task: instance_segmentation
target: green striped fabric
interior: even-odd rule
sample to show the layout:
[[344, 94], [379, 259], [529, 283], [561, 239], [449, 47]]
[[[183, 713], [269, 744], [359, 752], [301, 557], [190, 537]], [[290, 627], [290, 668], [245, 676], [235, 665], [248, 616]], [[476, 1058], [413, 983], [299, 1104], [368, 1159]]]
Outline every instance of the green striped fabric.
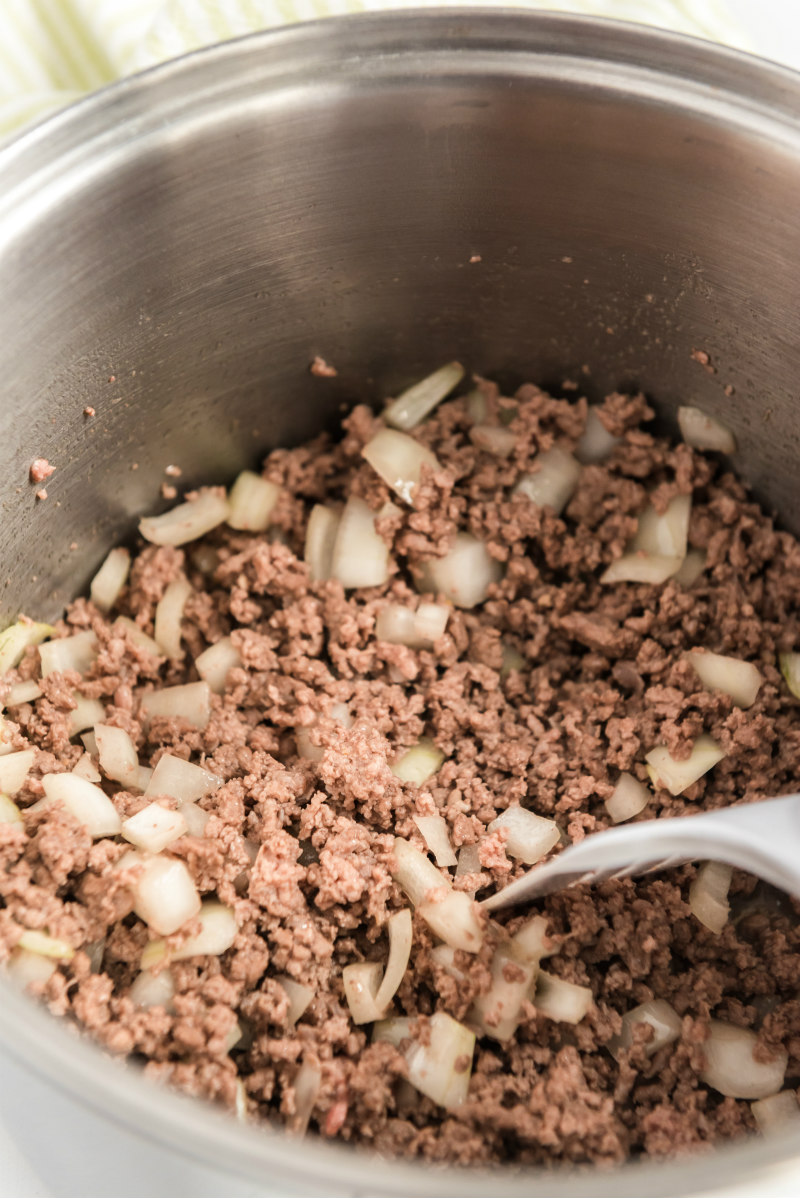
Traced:
[[[0, 0], [0, 139], [29, 123], [120, 77], [191, 50], [252, 31], [320, 17], [371, 10], [468, 4], [473, 0]], [[721, 0], [517, 0], [516, 6], [574, 12], [637, 21], [712, 39], [745, 49], [751, 48]]]

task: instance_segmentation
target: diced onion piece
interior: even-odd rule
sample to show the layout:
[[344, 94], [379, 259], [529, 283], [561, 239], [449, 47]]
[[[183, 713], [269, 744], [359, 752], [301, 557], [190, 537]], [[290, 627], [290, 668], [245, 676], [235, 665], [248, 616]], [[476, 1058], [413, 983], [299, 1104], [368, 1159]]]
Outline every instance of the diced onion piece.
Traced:
[[23, 988], [33, 985], [44, 984], [49, 981], [58, 968], [57, 960], [16, 947], [11, 953], [6, 963], [6, 974], [19, 986]]
[[198, 838], [203, 836], [211, 815], [193, 801], [187, 801], [180, 804], [180, 812], [184, 819], [186, 826], [187, 835]]
[[437, 773], [444, 760], [444, 755], [430, 739], [421, 739], [418, 744], [405, 752], [391, 764], [390, 768], [395, 777], [404, 782], [411, 783], [421, 786]]
[[503, 578], [502, 564], [490, 555], [484, 543], [466, 532], [458, 532], [453, 546], [447, 554], [427, 562], [421, 568], [417, 581], [417, 588], [422, 593], [441, 594], [458, 607], [470, 609], [484, 602], [490, 586]]
[[351, 496], [347, 503], [341, 516], [332, 555], [331, 576], [339, 581], [345, 589], [383, 585], [389, 577], [389, 547], [375, 529], [376, 517], [364, 500], [356, 496]]
[[476, 912], [476, 905], [469, 893], [452, 891], [438, 894], [429, 900], [421, 903], [417, 909], [419, 914], [438, 937], [454, 948], [470, 953], [479, 953], [483, 938], [483, 933]]
[[505, 844], [506, 853], [530, 865], [536, 863], [550, 851], [560, 839], [560, 830], [555, 821], [538, 816], [533, 812], [519, 806], [513, 806], [508, 808], [488, 825], [488, 830], [504, 829], [507, 833]]
[[6, 795], [12, 797], [17, 794], [24, 784], [32, 767], [36, 755], [34, 749], [25, 749], [0, 756], [0, 791]]
[[762, 1134], [768, 1135], [785, 1130], [794, 1129], [795, 1135], [800, 1124], [800, 1110], [796, 1093], [792, 1090], [785, 1090], [778, 1093], [751, 1103], [751, 1110], [758, 1128]]
[[287, 1024], [293, 1028], [308, 1008], [314, 996], [314, 991], [308, 986], [289, 977], [281, 975], [273, 978], [285, 991], [289, 1001], [287, 1016]]
[[445, 632], [450, 613], [450, 608], [443, 604], [421, 602], [414, 615], [414, 625], [416, 641], [419, 647], [428, 647], [433, 645]]
[[457, 858], [450, 841], [447, 822], [440, 814], [414, 815], [413, 819], [421, 834], [429, 851], [433, 853], [437, 865], [444, 867], [451, 867], [457, 865]]
[[135, 789], [144, 792], [148, 786], [154, 772], [152, 768], [140, 765], [137, 773]]
[[231, 527], [238, 530], [258, 532], [266, 530], [270, 522], [270, 516], [280, 497], [280, 488], [274, 483], [250, 471], [243, 471], [237, 477], [230, 491], [228, 498], [229, 509], [227, 521]]
[[81, 734], [81, 740], [83, 743], [86, 751], [93, 759], [97, 759], [99, 755], [95, 734], [93, 728]]
[[451, 976], [462, 983], [467, 980], [465, 973], [455, 965], [455, 950], [450, 945], [442, 943], [434, 946], [429, 950], [429, 954], [432, 959]]
[[84, 944], [83, 949], [89, 959], [91, 973], [98, 973], [101, 971], [106, 947], [106, 937], [102, 937], [98, 939]]
[[154, 638], [160, 652], [171, 660], [178, 660], [183, 656], [181, 645], [181, 623], [186, 602], [192, 592], [192, 586], [186, 578], [177, 578], [167, 586], [156, 608], [154, 622]]
[[400, 498], [410, 505], [413, 500], [413, 494], [421, 479], [422, 467], [427, 466], [433, 471], [440, 469], [440, 464], [433, 453], [408, 434], [384, 427], [362, 449], [362, 455], [375, 471]]
[[558, 942], [547, 933], [548, 922], [545, 916], [536, 915], [524, 923], [511, 938], [508, 947], [510, 953], [517, 960], [534, 963], [556, 952], [558, 948]]
[[646, 806], [651, 796], [650, 790], [641, 782], [628, 772], [622, 772], [610, 797], [604, 801], [609, 815], [614, 823], [619, 823], [632, 818], [641, 812]]
[[449, 881], [429, 859], [426, 855], [402, 838], [396, 838], [393, 847], [394, 865], [391, 872], [393, 876], [415, 907], [423, 903], [430, 892], [450, 887]]
[[726, 454], [733, 454], [736, 450], [736, 443], [733, 433], [726, 425], [693, 406], [679, 406], [677, 412], [678, 422], [684, 441], [693, 448], [703, 451], [716, 451]]
[[111, 549], [90, 585], [90, 597], [97, 607], [106, 613], [112, 609], [126, 583], [130, 568], [130, 552], [124, 548], [119, 547]]
[[686, 555], [689, 520], [691, 511], [691, 495], [679, 494], [669, 502], [663, 514], [659, 514], [650, 501], [639, 517], [637, 531], [629, 546], [630, 551], [669, 557], [679, 557], [682, 562]]
[[41, 644], [45, 639], [53, 634], [55, 630], [50, 624], [24, 621], [19, 621], [4, 630], [0, 635], [0, 678], [18, 665], [28, 647]]
[[156, 796], [169, 796], [175, 798], [181, 804], [199, 799], [217, 790], [222, 784], [222, 780], [204, 768], [167, 753], [159, 759], [145, 791], [145, 797]]
[[752, 705], [764, 678], [755, 665], [737, 658], [699, 650], [692, 650], [687, 655], [690, 662], [703, 684], [710, 689], [718, 689], [729, 695], [739, 707], [746, 708]]
[[757, 1044], [757, 1035], [752, 1031], [717, 1019], [710, 1022], [710, 1035], [704, 1046], [706, 1064], [699, 1076], [703, 1082], [727, 1097], [742, 1099], [762, 1099], [777, 1093], [783, 1085], [789, 1054], [782, 1050], [772, 1060], [765, 1062], [755, 1060], [754, 1051]]
[[214, 692], [220, 694], [224, 693], [228, 676], [231, 670], [242, 666], [242, 660], [238, 651], [234, 646], [230, 636], [220, 639], [199, 655], [195, 660], [196, 669], [201, 678], [205, 680]]
[[72, 693], [76, 705], [69, 713], [69, 733], [71, 738], [91, 727], [92, 728], [102, 723], [105, 718], [105, 708], [100, 700], [88, 698], [76, 691]]
[[249, 1110], [247, 1092], [243, 1081], [241, 1077], [237, 1077], [235, 1089], [235, 1117], [241, 1122], [247, 1122], [249, 1117]]
[[646, 754], [645, 759], [652, 768], [658, 783], [675, 795], [681, 794], [727, 755], [708, 735], [702, 735], [696, 740], [688, 758], [681, 760], [673, 758], [665, 745], [659, 745]]
[[13, 739], [13, 730], [10, 724], [3, 717], [0, 713], [0, 756], [4, 755], [14, 750]]
[[171, 971], [166, 968], [154, 973], [148, 969], [143, 969], [138, 975], [131, 986], [128, 996], [135, 1006], [146, 1009], [159, 1006], [169, 1010], [172, 1005], [172, 1000], [175, 994], [175, 986]]
[[653, 1035], [644, 1047], [645, 1055], [650, 1057], [663, 1047], [677, 1040], [681, 1032], [681, 1018], [668, 1001], [658, 999], [646, 1002], [624, 1013], [621, 1032], [609, 1046], [614, 1056], [618, 1057], [621, 1051], [630, 1048], [634, 1040], [634, 1027], [645, 1022], [653, 1028]]
[[673, 580], [685, 589], [691, 588], [704, 572], [706, 564], [706, 554], [704, 550], [690, 549], [680, 567], [672, 576]]
[[441, 367], [404, 391], [387, 405], [383, 414], [387, 423], [395, 428], [406, 430], [412, 429], [428, 416], [431, 411], [454, 389], [464, 376], [464, 368], [459, 362], [453, 361]]
[[445, 604], [421, 603], [416, 612], [401, 604], [392, 603], [381, 609], [376, 620], [376, 638], [391, 643], [404, 644], [412, 648], [429, 648], [444, 634], [450, 610]]
[[[325, 750], [322, 746], [314, 743], [311, 737], [311, 732], [316, 724], [299, 726], [295, 730], [295, 737], [298, 755], [307, 760], [318, 761], [322, 759]], [[332, 705], [328, 713], [328, 717], [346, 729], [350, 728], [353, 721], [346, 704], [338, 703]]]
[[137, 787], [139, 765], [137, 751], [129, 734], [123, 729], [109, 725], [99, 723], [94, 726], [94, 731], [98, 752], [100, 766], [108, 777], [127, 787]]
[[133, 645], [157, 658], [161, 656], [161, 651], [155, 640], [146, 633], [130, 618], [120, 615], [114, 622], [114, 630], [120, 635], [127, 634]]
[[311, 580], [319, 582], [329, 580], [332, 576], [333, 554], [340, 522], [340, 515], [329, 507], [318, 504], [313, 507], [307, 525], [305, 543], [304, 558]]
[[290, 1124], [290, 1128], [293, 1134], [303, 1135], [306, 1130], [322, 1084], [322, 1074], [319, 1068], [306, 1060], [300, 1067], [295, 1077], [293, 1086], [295, 1111]]
[[463, 845], [458, 854], [458, 858], [455, 873], [456, 878], [466, 875], [481, 873], [482, 868], [479, 855], [479, 846], [476, 842], [475, 844]]
[[57, 671], [73, 670], [84, 675], [91, 667], [97, 655], [97, 637], [93, 630], [85, 630], [66, 637], [56, 639], [42, 644], [39, 650], [43, 678]]
[[213, 490], [203, 490], [195, 500], [179, 504], [159, 516], [143, 518], [139, 524], [139, 530], [144, 539], [154, 544], [178, 546], [199, 538], [228, 519], [229, 507], [226, 497]]
[[123, 822], [121, 832], [125, 839], [147, 852], [157, 854], [186, 832], [186, 823], [181, 812], [162, 807], [158, 802], [153, 802]]
[[526, 660], [515, 647], [504, 642], [501, 643], [502, 652], [502, 662], [500, 672], [501, 679], [505, 678], [514, 670], [521, 670], [527, 665]]
[[508, 1041], [515, 1033], [522, 1018], [522, 1007], [528, 998], [538, 970], [538, 963], [523, 963], [511, 956], [506, 946], [495, 951], [491, 966], [492, 981], [489, 990], [476, 998], [469, 1016], [470, 1022], [476, 1025], [481, 1033], [502, 1042]]
[[[429, 1043], [423, 1044], [413, 1043], [406, 1052], [409, 1080], [414, 1087], [437, 1104], [448, 1109], [457, 1108], [467, 1099], [475, 1041], [474, 1033], [443, 1011], [437, 1011], [431, 1017], [429, 1023]], [[463, 1068], [465, 1060], [469, 1063]]]
[[207, 682], [201, 681], [155, 690], [142, 696], [140, 704], [141, 715], [147, 722], [157, 717], [173, 718], [177, 717], [202, 730], [207, 726], [210, 716], [211, 691]]
[[20, 810], [14, 802], [7, 795], [0, 793], [0, 824], [23, 823], [22, 815]]
[[517, 442], [516, 435], [507, 428], [485, 424], [476, 424], [470, 431], [469, 435], [472, 442], [476, 447], [498, 457], [505, 458], [509, 457], [514, 450]]
[[[199, 911], [200, 930], [189, 937], [180, 945], [168, 951], [173, 962], [201, 955], [219, 956], [232, 946], [238, 930], [234, 912], [216, 900], [207, 900], [200, 903], [198, 895], [193, 911], [167, 932], [142, 915], [137, 906], [136, 911], [152, 928], [163, 936], [169, 935]], [[163, 869], [163, 864], [180, 865], [193, 890], [194, 885], [183, 863], [176, 860], [162, 857], [154, 857], [145, 862], [145, 878], [148, 870], [154, 871], [154, 867], [161, 867], [160, 879], [162, 887], [175, 885], [177, 875], [169, 874]], [[166, 951], [165, 942], [156, 940], [149, 943], [144, 950], [141, 961], [142, 968], [150, 968], [162, 959]], [[184, 897], [184, 908], [190, 906], [188, 888], [182, 878], [180, 883]], [[178, 917], [177, 904], [170, 923]]]
[[100, 787], [73, 773], [48, 774], [41, 779], [47, 802], [61, 802], [78, 823], [82, 824], [93, 838], [97, 838], [117, 835], [121, 828], [121, 820], [111, 800]]
[[480, 388], [475, 388], [464, 397], [464, 403], [466, 412], [473, 424], [480, 424], [486, 421], [488, 416], [488, 407], [485, 395]]
[[[181, 860], [161, 856], [143, 859], [141, 874], [134, 886], [134, 912], [160, 936], [171, 935], [197, 914], [201, 907], [201, 900], [188, 869]], [[145, 960], [146, 951], [142, 958], [142, 967], [147, 968], [156, 961]], [[178, 956], [186, 946], [185, 944], [173, 955]], [[195, 955], [190, 952], [182, 955]]]
[[395, 1047], [399, 1047], [402, 1041], [410, 1038], [410, 1032], [411, 1018], [406, 1016], [394, 1016], [376, 1022], [373, 1028], [372, 1037], [372, 1042], [385, 1042], [390, 1043]]
[[76, 950], [66, 941], [37, 930], [25, 930], [17, 943], [19, 947], [29, 952], [52, 959], [68, 961], [74, 957]]
[[690, 886], [689, 895], [689, 905], [694, 916], [707, 928], [716, 934], [720, 934], [728, 921], [730, 909], [727, 897], [732, 877], [732, 867], [724, 863], [715, 861], [708, 861], [701, 866]]
[[601, 583], [631, 582], [653, 585], [660, 585], [676, 574], [682, 563], [681, 557], [645, 553], [636, 551], [625, 553], [610, 564], [600, 578]]
[[586, 424], [576, 446], [575, 457], [580, 463], [585, 465], [598, 463], [604, 461], [611, 453], [619, 441], [619, 437], [610, 433], [603, 423], [595, 408], [589, 407], [587, 414]]
[[101, 775], [89, 753], [84, 752], [72, 771], [76, 775], [83, 778], [92, 783], [99, 783], [101, 780]]
[[577, 1024], [585, 1017], [593, 1003], [593, 996], [590, 988], [571, 983], [540, 970], [537, 979], [536, 989], [533, 1001], [538, 1012], [555, 1021]]
[[404, 909], [391, 915], [388, 920], [389, 952], [385, 971], [375, 996], [375, 1007], [382, 1012], [392, 1000], [400, 985], [407, 969], [412, 945], [412, 918], [410, 910]]
[[343, 988], [353, 1022], [357, 1025], [375, 1021], [381, 1018], [384, 1009], [377, 1006], [376, 997], [383, 973], [383, 968], [380, 963], [362, 962], [345, 966], [342, 971]]
[[14, 707], [24, 703], [32, 702], [42, 696], [42, 690], [38, 683], [34, 680], [25, 680], [12, 685], [6, 698], [4, 705], [8, 708]]
[[794, 697], [800, 698], [800, 653], [796, 652], [784, 652], [779, 655], [779, 663], [781, 671], [788, 688]]
[[514, 494], [523, 494], [538, 506], [552, 508], [556, 515], [560, 515], [576, 489], [581, 471], [581, 465], [572, 454], [554, 445], [553, 448], [537, 455], [534, 461], [535, 470], [521, 478], [514, 489]]

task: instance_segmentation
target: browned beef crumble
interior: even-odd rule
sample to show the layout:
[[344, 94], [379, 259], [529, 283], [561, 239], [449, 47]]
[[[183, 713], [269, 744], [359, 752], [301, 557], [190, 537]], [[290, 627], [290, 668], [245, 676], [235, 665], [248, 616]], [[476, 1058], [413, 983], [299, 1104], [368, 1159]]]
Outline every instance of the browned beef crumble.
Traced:
[[[225, 782], [201, 803], [211, 815], [204, 836], [179, 839], [168, 851], [185, 860], [199, 889], [234, 909], [240, 932], [228, 953], [173, 963], [174, 1009], [136, 1009], [127, 994], [150, 933], [133, 914], [130, 875], [112, 870], [124, 843], [92, 839], [64, 810], [25, 813], [24, 825], [0, 824], [0, 941], [7, 953], [25, 928], [43, 928], [82, 949], [39, 990], [52, 1012], [74, 1018], [111, 1052], [144, 1060], [147, 1075], [232, 1107], [241, 1078], [253, 1117], [292, 1123], [297, 1064], [308, 1060], [323, 1072], [310, 1130], [392, 1154], [443, 1162], [614, 1163], [632, 1155], [664, 1156], [705, 1147], [753, 1130], [749, 1103], [722, 1097], [697, 1079], [710, 1015], [757, 1030], [764, 1053], [781, 1045], [789, 1051], [787, 1086], [800, 1080], [800, 931], [797, 905], [735, 873], [732, 919], [716, 936], [690, 914], [686, 896], [695, 867], [558, 894], [537, 904], [562, 944], [548, 971], [591, 987], [595, 1005], [577, 1026], [544, 1019], [529, 1002], [513, 1041], [478, 1040], [468, 1102], [449, 1113], [409, 1088], [402, 1053], [352, 1024], [342, 990], [342, 966], [358, 960], [386, 960], [386, 916], [409, 903], [389, 874], [395, 833], [423, 845], [411, 815], [439, 811], [455, 847], [476, 843], [496, 814], [518, 801], [555, 820], [573, 842], [608, 825], [605, 801], [622, 769], [645, 781], [644, 754], [658, 742], [680, 756], [703, 731], [725, 748], [726, 758], [678, 799], [659, 788], [641, 819], [754, 800], [796, 790], [800, 750], [797, 703], [781, 681], [775, 654], [797, 647], [800, 600], [800, 544], [774, 524], [719, 462], [643, 430], [651, 415], [643, 396], [610, 395], [599, 411], [620, 442], [606, 463], [587, 466], [562, 518], [510, 492], [536, 453], [554, 444], [574, 445], [585, 424], [587, 401], [554, 399], [528, 384], [510, 401], [483, 383], [490, 414], [514, 415], [515, 452], [503, 461], [473, 443], [463, 400], [447, 402], [413, 434], [437, 453], [442, 469], [425, 475], [414, 499], [379, 522], [396, 564], [387, 586], [346, 593], [337, 582], [310, 584], [302, 557], [310, 505], [358, 494], [376, 511], [393, 496], [359, 453], [377, 425], [369, 409], [358, 406], [344, 422], [344, 437], [271, 452], [263, 473], [284, 490], [266, 535], [218, 530], [186, 549], [142, 547], [117, 608], [152, 635], [155, 606], [169, 582], [185, 573], [194, 588], [183, 617], [184, 661], [154, 660], [86, 599], [74, 601], [58, 631], [95, 629], [101, 652], [87, 677], [53, 674], [42, 682], [42, 697], [9, 710], [14, 747], [36, 746], [36, 762], [18, 801], [24, 809], [42, 795], [41, 775], [74, 767], [83, 750], [67, 727], [74, 687], [104, 703], [107, 721], [131, 733], [143, 764], [155, 765], [164, 750], [204, 765]], [[413, 567], [447, 550], [458, 528], [477, 534], [506, 568], [504, 579], [477, 610], [455, 610], [432, 651], [376, 641], [375, 617], [388, 600], [414, 602]], [[694, 586], [602, 585], [598, 577], [629, 539], [648, 494], [661, 509], [678, 493], [693, 494], [689, 545], [707, 550], [707, 568]], [[492, 947], [527, 915], [503, 913], [476, 957], [457, 953], [458, 981], [431, 957], [432, 933], [417, 916], [411, 962], [393, 1009], [421, 1021], [440, 1008], [461, 1019], [489, 984]], [[242, 658], [202, 733], [177, 720], [139, 721], [139, 695], [146, 689], [193, 679], [193, 657], [229, 633]], [[696, 646], [754, 661], [765, 679], [747, 711], [702, 686], [683, 655]], [[647, 1058], [645, 1027], [618, 1062], [606, 1048], [626, 1010], [655, 996], [669, 1000], [683, 1020], [681, 1039]], [[446, 756], [439, 772], [422, 788], [397, 781], [388, 763], [425, 734]], [[479, 882], [489, 889], [521, 873], [498, 834], [481, 842]], [[316, 997], [293, 1029], [278, 974], [312, 985]], [[318, 763], [297, 756], [294, 730], [317, 722], [311, 737], [325, 750]], [[146, 805], [142, 796], [105, 783], [123, 817]], [[13, 679], [38, 678], [38, 649], [29, 649]], [[503, 671], [503, 645], [521, 653], [523, 667]], [[343, 701], [354, 719], [345, 730], [328, 713]], [[244, 1035], [231, 1051], [226, 1038], [238, 1021]]]

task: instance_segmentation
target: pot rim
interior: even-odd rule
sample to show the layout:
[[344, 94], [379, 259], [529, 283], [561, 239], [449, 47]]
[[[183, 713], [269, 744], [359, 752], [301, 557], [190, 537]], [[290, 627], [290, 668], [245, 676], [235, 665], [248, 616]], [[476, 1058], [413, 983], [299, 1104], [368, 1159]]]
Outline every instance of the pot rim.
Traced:
[[[135, 154], [173, 122], [191, 121], [239, 101], [267, 105], [286, 88], [324, 77], [331, 82], [430, 77], [433, 55], [437, 72], [477, 77], [491, 70], [584, 84], [706, 116], [770, 138], [800, 157], [800, 74], [762, 59], [685, 36], [607, 19], [505, 8], [408, 10], [337, 17], [270, 30], [201, 49], [105, 87], [27, 129], [0, 148], [0, 254], [18, 229], [40, 219], [66, 190], [88, 186], [94, 173], [110, 171], [121, 157]], [[490, 1192], [510, 1198], [526, 1198], [546, 1180], [549, 1198], [634, 1198], [710, 1192], [742, 1182], [768, 1185], [783, 1165], [798, 1163], [798, 1151], [791, 1134], [727, 1145], [708, 1155], [670, 1163], [630, 1163], [610, 1172], [525, 1169], [437, 1168], [428, 1163], [389, 1161], [321, 1139], [299, 1145], [281, 1130], [248, 1128], [203, 1103], [155, 1086], [122, 1062], [113, 1060], [4, 983], [0, 1043], [12, 1055], [45, 1080], [107, 1118], [188, 1157], [250, 1178], [319, 1192], [397, 1196], [411, 1193], [432, 1198], [483, 1198]]]

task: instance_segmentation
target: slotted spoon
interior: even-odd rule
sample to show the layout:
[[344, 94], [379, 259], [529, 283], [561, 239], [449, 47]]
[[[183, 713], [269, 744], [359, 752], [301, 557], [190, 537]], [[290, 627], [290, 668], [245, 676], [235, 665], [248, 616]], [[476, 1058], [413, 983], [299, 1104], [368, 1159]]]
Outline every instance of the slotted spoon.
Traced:
[[666, 869], [694, 860], [714, 860], [736, 866], [800, 898], [800, 794], [732, 807], [701, 815], [651, 820], [590, 835], [546, 864], [533, 866], [526, 874], [483, 902], [485, 909], [496, 910], [528, 901], [580, 883], [592, 883]]

